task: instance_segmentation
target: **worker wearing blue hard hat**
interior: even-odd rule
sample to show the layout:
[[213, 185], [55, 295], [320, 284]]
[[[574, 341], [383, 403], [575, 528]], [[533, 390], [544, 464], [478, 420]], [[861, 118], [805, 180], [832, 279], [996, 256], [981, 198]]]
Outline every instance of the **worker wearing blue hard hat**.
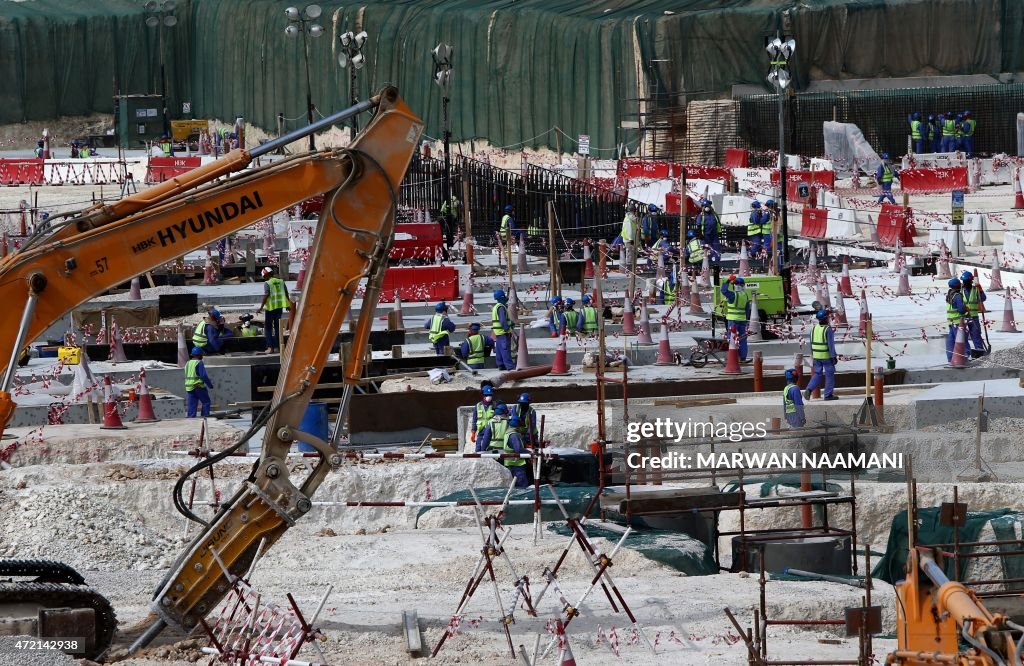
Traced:
[[691, 264], [695, 266], [703, 262], [705, 251], [704, 243], [697, 236], [696, 231], [690, 230], [687, 235], [688, 239], [687, 245], [684, 249], [684, 258], [687, 264]]
[[599, 319], [602, 315], [593, 304], [590, 294], [584, 294], [581, 299], [582, 304], [579, 319], [579, 328], [580, 332], [587, 336], [595, 335], [598, 331], [599, 325]]
[[747, 243], [750, 245], [749, 250], [752, 256], [758, 255], [761, 251], [762, 247], [762, 242], [765, 232], [765, 226], [767, 226], [767, 236], [770, 244], [771, 232], [771, 218], [767, 211], [762, 209], [760, 201], [754, 199], [751, 204], [751, 210], [748, 221], [747, 230]]
[[532, 407], [529, 394], [524, 392], [519, 395], [516, 404], [511, 408], [510, 413], [516, 416], [521, 420], [523, 432], [527, 437], [527, 444], [534, 447], [539, 441], [538, 418], [535, 409]]
[[955, 115], [951, 112], [940, 115], [942, 131], [942, 135], [941, 152], [954, 152], [956, 148], [956, 133], [957, 129]]
[[567, 297], [563, 303], [563, 316], [568, 334], [573, 335], [582, 331], [582, 319], [580, 311], [574, 310], [575, 300]]
[[474, 449], [478, 452], [486, 451], [492, 439], [502, 442], [508, 426], [508, 419], [510, 411], [505, 403], [499, 400], [494, 400], [493, 405], [493, 409], [489, 420], [486, 425], [478, 430]]
[[471, 369], [483, 369], [485, 366], [486, 358], [494, 348], [494, 340], [481, 334], [481, 325], [476, 322], [469, 324], [469, 329], [467, 337], [461, 344], [459, 350], [460, 355]]
[[510, 315], [507, 304], [508, 300], [505, 291], [499, 288], [493, 292], [495, 303], [492, 309], [492, 319], [491, 326], [494, 339], [496, 365], [499, 370], [515, 370], [515, 364], [512, 358], [512, 334], [514, 323]]
[[895, 204], [895, 200], [892, 193], [892, 187], [894, 179], [899, 179], [899, 173], [891, 164], [888, 153], [883, 153], [880, 155], [881, 161], [876, 171], [875, 177], [877, 182], [881, 189], [877, 203], [881, 205], [886, 198], [890, 203]]
[[657, 216], [658, 206], [652, 203], [647, 205], [645, 212], [640, 221], [640, 240], [645, 247], [650, 247], [657, 240], [659, 233], [659, 228]]
[[814, 373], [804, 393], [804, 397], [809, 400], [812, 392], [824, 383], [824, 394], [823, 399], [829, 401], [839, 399], [833, 393], [835, 385], [835, 367], [838, 361], [834, 338], [834, 332], [828, 321], [828, 312], [824, 309], [819, 309], [816, 314], [817, 321], [811, 332], [811, 348]]
[[475, 444], [479, 432], [488, 426], [495, 412], [495, 392], [493, 386], [489, 380], [485, 380], [481, 388], [481, 399], [476, 405], [471, 417], [469, 432], [469, 439], [471, 443]]
[[503, 242], [509, 242], [514, 238], [518, 238], [520, 233], [517, 229], [514, 212], [514, 206], [510, 204], [504, 207], [499, 227], [499, 234]]
[[967, 158], [972, 158], [974, 151], [974, 136], [976, 128], [976, 121], [968, 109], [963, 114], [963, 118], [961, 122], [961, 150], [965, 153]]
[[732, 273], [721, 285], [720, 292], [725, 302], [725, 316], [728, 336], [734, 335], [738, 336], [740, 362], [746, 362], [748, 349], [747, 340], [747, 327], [751, 311], [751, 302], [745, 288], [745, 280]]
[[960, 277], [962, 288], [963, 300], [967, 310], [967, 317], [966, 322], [972, 348], [972, 357], [979, 357], [988, 354], [989, 350], [982, 337], [982, 328], [980, 320], [980, 314], [984, 309], [983, 303], [987, 301], [987, 296], [974, 278], [974, 273], [965, 270]]
[[792, 428], [799, 428], [806, 425], [806, 419], [803, 400], [800, 391], [798, 381], [798, 372], [794, 369], [786, 369], [785, 374], [786, 386], [783, 392], [783, 397], [784, 415], [787, 422]]
[[908, 118], [911, 136], [915, 153], [920, 154], [925, 152], [925, 140], [927, 132], [924, 123], [922, 123], [920, 113], [914, 111]]
[[436, 355], [441, 356], [445, 354], [445, 348], [451, 345], [449, 334], [455, 331], [455, 326], [448, 316], [448, 305], [444, 302], [440, 302], [435, 305], [435, 313], [424, 322], [423, 329], [429, 329], [428, 338], [434, 348]]
[[946, 296], [946, 315], [948, 330], [946, 349], [947, 362], [952, 362], [956, 339], [959, 329], [967, 323], [968, 315], [968, 309], [964, 300], [961, 281], [957, 278], [951, 278], [947, 284], [948, 288]]
[[558, 295], [551, 297], [549, 303], [548, 318], [549, 330], [552, 337], [558, 337], [563, 331], [567, 331], [567, 322], [564, 315], [564, 304], [562, 298]]
[[[477, 440], [476, 451], [502, 454], [529, 453], [524, 440], [523, 430], [523, 423], [518, 414], [507, 409], [504, 404], [499, 404], [495, 411], [495, 415], [488, 427], [483, 430]], [[509, 471], [515, 479], [515, 487], [527, 487], [529, 483], [529, 476], [527, 470], [527, 460], [522, 458], [508, 458], [500, 461]]]
[[216, 308], [209, 308], [206, 317], [200, 320], [193, 331], [192, 342], [195, 347], [201, 347], [206, 354], [219, 353], [223, 350], [226, 338], [233, 337], [231, 330], [227, 327], [224, 319]]
[[720, 241], [723, 230], [719, 217], [715, 212], [711, 202], [706, 199], [704, 205], [696, 220], [696, 224], [701, 231], [703, 236], [702, 240], [707, 249], [709, 259], [714, 262], [718, 262], [720, 258]]
[[941, 141], [942, 131], [941, 114], [937, 120], [935, 114], [929, 114], [927, 123], [928, 139], [928, 145], [932, 153], [937, 153], [941, 151]]
[[207, 388], [213, 388], [213, 383], [207, 374], [202, 360], [204, 353], [202, 347], [196, 346], [191, 351], [190, 358], [185, 367], [185, 388], [187, 396], [186, 411], [186, 417], [191, 418], [197, 417], [197, 407], [202, 404], [201, 415], [205, 417], [210, 415], [211, 399]]

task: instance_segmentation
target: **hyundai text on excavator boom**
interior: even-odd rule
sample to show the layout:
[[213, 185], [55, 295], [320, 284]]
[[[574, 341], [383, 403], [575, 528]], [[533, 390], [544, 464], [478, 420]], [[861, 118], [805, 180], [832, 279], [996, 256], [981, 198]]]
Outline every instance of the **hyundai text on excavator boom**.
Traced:
[[[262, 542], [267, 549], [312, 506], [310, 498], [331, 468], [341, 463], [336, 447], [341, 420], [330, 442], [303, 435], [320, 453], [316, 466], [301, 483], [291, 480], [285, 458], [361, 280], [367, 281], [349, 359], [344, 370], [343, 411], [361, 374], [364, 353], [392, 240], [400, 185], [418, 144], [423, 125], [390, 86], [373, 98], [249, 151], [235, 150], [222, 159], [115, 203], [97, 205], [55, 224], [49, 232], [32, 237], [20, 251], [0, 262], [0, 300], [9, 310], [22, 313], [17, 327], [10, 316], [0, 327], [0, 352], [7, 350], [9, 360], [0, 385], [0, 428], [8, 423], [15, 407], [10, 394], [20, 349], [75, 306], [115, 286], [319, 193], [326, 197], [310, 252], [307, 275], [272, 401], [241, 439], [227, 450], [201, 462], [177, 482], [174, 504], [187, 516], [205, 526], [173, 565], [154, 597], [153, 606], [160, 619], [132, 647], [145, 645], [169, 624], [187, 632], [225, 596], [230, 586], [221, 565], [236, 576], [245, 573]], [[265, 425], [261, 457], [247, 481], [208, 523], [191, 514], [180, 497], [185, 478], [236, 451]], [[348, 147], [299, 154], [244, 171], [255, 158], [354, 115], [374, 109], [374, 118]], [[113, 637], [113, 615], [109, 608], [79, 599], [83, 588], [67, 581], [68, 590], [52, 589], [44, 604], [95, 608], [96, 647], [92, 654], [101, 654]], [[7, 568], [0, 560], [0, 576], [39, 576], [28, 584], [51, 584], [53, 564], [20, 562]], [[0, 583], [0, 616], [11, 599], [25, 613], [24, 597], [16, 582]]]

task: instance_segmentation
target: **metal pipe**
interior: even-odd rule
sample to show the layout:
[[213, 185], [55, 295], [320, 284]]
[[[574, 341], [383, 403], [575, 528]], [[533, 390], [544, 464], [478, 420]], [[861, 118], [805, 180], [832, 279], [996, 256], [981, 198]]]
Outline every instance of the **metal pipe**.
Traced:
[[343, 433], [347, 433], [348, 412], [354, 388], [353, 384], [345, 384], [344, 386], [334, 431], [330, 441], [331, 446], [336, 449], [340, 438]]
[[783, 574], [792, 575], [809, 579], [833, 582], [846, 585], [853, 587], [863, 588], [867, 586], [863, 580], [850, 580], [835, 576], [825, 574], [821, 574], [795, 569], [788, 568], [783, 570]]
[[552, 365], [546, 365], [544, 366], [535, 366], [526, 368], [522, 370], [514, 370], [501, 373], [494, 383], [494, 388], [498, 388], [508, 381], [514, 381], [546, 375], [551, 372]]
[[299, 139], [304, 138], [358, 114], [376, 108], [379, 103], [379, 97], [375, 97], [369, 100], [362, 102], [348, 108], [325, 117], [306, 126], [292, 131], [284, 135], [266, 142], [249, 151], [250, 157], [254, 158], [271, 153]]
[[167, 624], [163, 619], [158, 619], [128, 648], [128, 655], [133, 654], [140, 649], [148, 645], [156, 636], [160, 634]]
[[0, 391], [8, 392], [13, 382], [18, 365], [18, 359], [24, 344], [31, 321], [35, 311], [41, 289], [36, 288], [36, 277], [42, 277], [35, 273], [31, 279], [28, 297], [19, 325], [16, 342], [11, 351], [11, 356], [0, 386]]

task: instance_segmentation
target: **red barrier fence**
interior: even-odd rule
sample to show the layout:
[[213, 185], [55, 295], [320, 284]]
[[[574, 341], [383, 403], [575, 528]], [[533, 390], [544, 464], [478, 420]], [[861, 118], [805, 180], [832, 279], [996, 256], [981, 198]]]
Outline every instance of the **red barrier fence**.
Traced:
[[410, 267], [387, 267], [383, 281], [381, 301], [393, 301], [396, 292], [405, 301], [422, 301], [455, 300], [458, 290], [458, 272], [453, 266], [414, 266]]
[[[680, 195], [675, 192], [670, 192], [666, 194], [665, 213], [671, 215], [678, 215], [680, 212]], [[689, 215], [695, 215], [699, 212], [696, 201], [687, 195], [686, 202], [687, 209], [685, 214]]]
[[[814, 171], [787, 171], [787, 198], [791, 201], [802, 203], [807, 203], [813, 199], [813, 190], [815, 186], [820, 186], [833, 191], [835, 184], [835, 175], [833, 171], [824, 170]], [[806, 197], [800, 197], [798, 192], [800, 183], [806, 183], [812, 192]], [[778, 186], [780, 179], [780, 174], [779, 170], [772, 170], [771, 175], [772, 186]]]
[[442, 230], [439, 224], [435, 222], [427, 223], [403, 223], [395, 225], [395, 238], [389, 256], [390, 260], [407, 260], [411, 259], [424, 260], [433, 263], [436, 257], [440, 257], [443, 240]]
[[682, 166], [671, 162], [632, 158], [625, 158], [618, 161], [617, 167], [619, 180], [628, 179], [658, 179], [675, 178], [679, 176], [682, 170]]
[[877, 227], [880, 244], [887, 247], [896, 247], [899, 243], [908, 248], [914, 245], [914, 238], [916, 231], [913, 220], [913, 209], [884, 203], [878, 218]]
[[725, 158], [724, 165], [726, 169], [739, 168], [749, 168], [749, 153], [746, 149], [732, 148], [727, 148]]
[[730, 172], [729, 168], [723, 167], [700, 165], [685, 165], [685, 175], [687, 180], [694, 179], [701, 179], [727, 182], [730, 176]]
[[900, 185], [903, 191], [914, 194], [925, 193], [946, 193], [955, 190], [968, 190], [967, 167], [952, 167], [950, 168], [933, 168], [905, 169], [899, 172]]
[[824, 239], [826, 235], [827, 223], [827, 210], [815, 208], [805, 207], [802, 212], [802, 221], [801, 236], [817, 239]]
[[148, 162], [145, 180], [146, 184], [154, 184], [163, 182], [181, 175], [201, 165], [201, 157], [150, 157]]
[[7, 158], [0, 160], [0, 185], [42, 185], [44, 181], [44, 163], [43, 159], [27, 158]]

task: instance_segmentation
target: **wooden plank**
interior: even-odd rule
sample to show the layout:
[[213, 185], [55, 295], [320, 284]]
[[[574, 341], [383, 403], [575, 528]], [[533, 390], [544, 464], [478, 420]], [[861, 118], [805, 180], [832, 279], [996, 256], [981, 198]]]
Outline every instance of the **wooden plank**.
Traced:
[[408, 653], [413, 656], [420, 656], [422, 652], [422, 645], [417, 613], [415, 610], [402, 612], [402, 620], [407, 646], [406, 648]]

